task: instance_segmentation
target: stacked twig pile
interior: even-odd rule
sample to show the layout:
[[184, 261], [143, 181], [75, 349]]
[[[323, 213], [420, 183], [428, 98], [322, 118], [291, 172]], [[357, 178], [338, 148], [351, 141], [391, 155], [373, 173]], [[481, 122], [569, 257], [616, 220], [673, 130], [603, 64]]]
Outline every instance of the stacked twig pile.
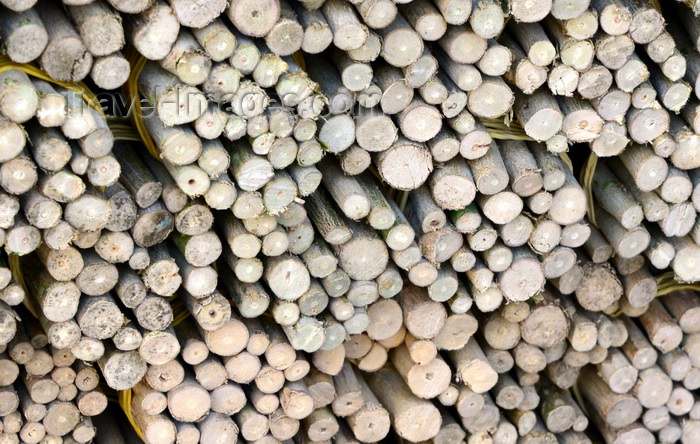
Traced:
[[[0, 33], [7, 56], [0, 61], [0, 233], [7, 255], [0, 257], [0, 442], [131, 442], [106, 409], [113, 390], [137, 434], [148, 443], [295, 442], [377, 442], [385, 439], [437, 443], [593, 442], [700, 442], [700, 297], [694, 292], [700, 279], [700, 23], [687, 6], [640, 0], [509, 0], [507, 12], [494, 0], [209, 0], [63, 0], [0, 0]], [[104, 115], [92, 93], [123, 87], [132, 122]]]

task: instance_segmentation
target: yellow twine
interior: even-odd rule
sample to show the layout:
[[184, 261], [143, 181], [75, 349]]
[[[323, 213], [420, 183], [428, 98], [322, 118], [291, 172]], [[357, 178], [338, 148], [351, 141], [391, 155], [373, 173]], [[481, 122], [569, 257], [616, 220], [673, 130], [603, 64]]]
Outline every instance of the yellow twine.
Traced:
[[171, 323], [172, 327], [175, 327], [188, 318], [191, 314], [181, 299], [174, 295], [170, 300], [171, 308], [173, 312], [173, 320]]
[[623, 313], [621, 309], [619, 309], [615, 312], [610, 314], [607, 314], [609, 317], [616, 318], [622, 315]]
[[131, 411], [132, 391], [133, 390], [130, 389], [126, 390], [118, 391], [118, 400], [119, 404], [133, 428], [136, 433], [140, 439], [145, 440], [143, 434], [141, 430], [134, 420]]
[[673, 272], [667, 272], [656, 277], [657, 287], [657, 291], [656, 296], [663, 296], [671, 293], [677, 291], [683, 290], [700, 291], [700, 284], [689, 284], [681, 283], [676, 280]]
[[582, 395], [580, 391], [579, 384], [580, 378], [577, 378], [577, 381], [572, 388], [573, 396], [576, 401], [581, 409], [586, 415], [587, 417], [591, 417], [590, 416], [585, 405], [585, 403]]
[[13, 278], [23, 289], [25, 293], [25, 297], [23, 301], [23, 304], [37, 320], [38, 318], [39, 320], [38, 309], [34, 303], [34, 300], [30, 296], [23, 274], [20, 257], [16, 254], [12, 253], [8, 255], [8, 264]]
[[511, 140], [534, 141], [534, 139], [528, 136], [525, 132], [520, 123], [516, 121], [512, 121], [507, 124], [501, 119], [481, 119], [481, 123], [486, 127], [487, 131], [492, 138], [498, 140]]
[[[674, 292], [683, 290], [700, 291], [700, 284], [681, 283], [676, 280], [673, 272], [667, 272], [655, 277], [657, 288], [656, 297], [664, 296]], [[622, 310], [618, 310], [608, 316], [615, 318], [623, 314]]]
[[[12, 61], [6, 55], [0, 55], [0, 73], [15, 69], [23, 72], [30, 76], [52, 83], [74, 92], [80, 94], [83, 100], [103, 118], [106, 118], [98, 100], [88, 87], [82, 82], [64, 82], [55, 80], [33, 65], [16, 63]], [[97, 187], [102, 191], [105, 187]]]
[[587, 213], [589, 221], [597, 228], [598, 226], [595, 215], [594, 203], [592, 189], [592, 183], [597, 165], [598, 157], [594, 152], [591, 152], [582, 170], [580, 178], [580, 182], [583, 187], [586, 196], [587, 206]]
[[126, 52], [126, 57], [131, 67], [131, 73], [124, 87], [126, 96], [131, 104], [133, 105], [133, 109], [130, 113], [130, 117], [143, 143], [153, 158], [160, 160], [160, 156], [153, 140], [145, 127], [138, 89], [138, 79], [141, 72], [147, 61], [144, 57], [139, 54], [133, 47], [129, 47]]
[[112, 133], [115, 140], [143, 142], [139, 134], [135, 131], [133, 127], [127, 124], [123, 123], [116, 119], [108, 118], [108, 125]]
[[[536, 141], [527, 135], [521, 125], [518, 121], [506, 121], [506, 119], [481, 119], [481, 123], [485, 126], [489, 135], [495, 140], [509, 140]], [[564, 151], [558, 155], [566, 166], [573, 172], [573, 165], [568, 155]]]
[[117, 403], [119, 402], [118, 397], [118, 392], [107, 385], [104, 380], [100, 380], [99, 385], [98, 387], [100, 391], [102, 391], [105, 395], [108, 401], [109, 402], [113, 403]]
[[700, 5], [698, 5], [697, 0], [685, 0], [684, 3], [687, 6], [692, 9], [692, 12], [697, 15], [700, 10]]
[[[107, 122], [114, 136], [115, 140], [128, 140], [142, 142], [148, 147], [147, 142], [143, 140], [143, 133], [140, 138], [129, 125], [122, 124], [114, 124], [112, 119], [106, 117], [102, 108], [98, 100], [84, 82], [64, 82], [55, 80], [35, 66], [28, 64], [21, 64], [13, 62], [5, 55], [0, 55], [0, 73], [15, 69], [19, 70], [30, 76], [52, 83], [79, 94], [88, 105], [100, 114]], [[139, 105], [137, 113], [141, 114], [141, 109]], [[97, 187], [103, 191], [105, 187]], [[146, 131], [146, 135], [150, 138]], [[32, 313], [36, 316], [36, 312]]]
[[410, 192], [406, 191], [403, 191], [399, 193], [398, 198], [398, 202], [399, 209], [403, 212], [405, 211], [409, 196]]
[[295, 61], [304, 72], [306, 72], [306, 68], [305, 59], [302, 51], [298, 51], [293, 54], [292, 55], [293, 60]]
[[[511, 121], [507, 123], [502, 119], [480, 119], [481, 123], [483, 124], [491, 138], [495, 140], [507, 140], [536, 141], [527, 135], [518, 121]], [[394, 197], [401, 211], [404, 212], [410, 192], [398, 192]], [[565, 153], [559, 153], [559, 157], [569, 169], [573, 172], [573, 165], [569, 156]], [[373, 174], [378, 177], [380, 177], [373, 167], [370, 167]]]
[[573, 164], [570, 158], [566, 152], [563, 152], [558, 154], [558, 155], [562, 161], [569, 169], [573, 174], [574, 169], [573, 168]]
[[138, 129], [140, 123], [141, 129], [137, 132], [129, 125], [122, 123], [114, 123], [122, 120], [106, 116], [98, 100], [84, 82], [64, 82], [55, 80], [33, 65], [12, 62], [6, 55], [0, 55], [0, 73], [13, 69], [17, 69], [31, 76], [54, 84], [80, 94], [86, 103], [98, 112], [102, 117], [106, 117], [110, 129], [114, 136], [115, 140], [125, 140], [141, 142], [146, 146], [154, 157], [158, 158], [157, 151], [150, 136], [143, 125], [142, 115], [136, 81], [147, 59], [140, 56], [138, 60], [134, 62], [130, 61], [133, 67], [129, 81], [134, 83], [129, 86], [128, 95], [131, 100], [135, 100], [135, 112], [131, 114]]
[[9, 57], [5, 55], [0, 55], [0, 73], [15, 69], [23, 72], [30, 76], [55, 84], [69, 90], [80, 94], [86, 103], [104, 117], [105, 115], [97, 99], [87, 86], [82, 82], [64, 82], [55, 80], [33, 65], [27, 64], [22, 64], [11, 61]]

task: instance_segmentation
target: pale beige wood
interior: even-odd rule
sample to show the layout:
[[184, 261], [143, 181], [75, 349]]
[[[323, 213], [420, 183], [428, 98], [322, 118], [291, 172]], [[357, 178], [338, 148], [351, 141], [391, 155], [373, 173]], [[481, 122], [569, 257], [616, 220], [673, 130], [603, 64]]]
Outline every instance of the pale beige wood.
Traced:
[[105, 4], [101, 2], [92, 2], [87, 4], [70, 6], [68, 12], [75, 23], [77, 30], [80, 34], [88, 50], [95, 56], [104, 56], [115, 52], [121, 49], [124, 44], [124, 32], [119, 15], [115, 13]]
[[217, 412], [211, 412], [204, 420], [197, 424], [198, 430], [199, 428], [200, 442], [208, 444], [213, 444], [217, 442], [232, 442], [237, 440], [239, 432], [238, 427], [230, 417]]
[[335, 46], [342, 50], [349, 50], [358, 49], [366, 40], [369, 32], [367, 28], [358, 18], [357, 14], [351, 6], [339, 1], [323, 2], [322, 10], [328, 21], [334, 35], [333, 40]]
[[270, 31], [280, 17], [281, 10], [279, 1], [271, 0], [263, 3], [259, 3], [247, 1], [237, 2], [229, 6], [225, 12], [229, 19], [242, 34], [254, 37], [262, 37]]
[[[500, 76], [490, 77], [492, 76], [484, 76], [480, 85], [473, 89], [468, 96], [467, 106], [474, 115], [484, 118], [496, 118], [505, 114], [513, 104], [515, 99], [512, 91], [506, 84]], [[483, 106], [484, 103], [489, 103], [488, 107]]]
[[575, 91], [578, 85], [580, 75], [578, 71], [572, 67], [567, 65], [562, 64], [554, 67], [549, 73], [547, 83], [552, 94], [557, 95], [571, 96]]
[[[147, 364], [137, 351], [124, 352], [108, 349], [99, 361], [106, 381], [109, 386], [115, 389], [125, 389], [133, 387], [146, 373], [147, 369]], [[129, 368], [129, 373], [120, 373], [119, 369]]]
[[556, 55], [556, 50], [545, 33], [541, 25], [537, 23], [530, 23], [520, 22], [522, 23], [511, 22], [508, 26], [514, 37], [518, 41], [532, 63], [538, 66], [547, 66], [551, 64]]
[[547, 80], [547, 70], [543, 67], [537, 66], [531, 62], [515, 40], [511, 37], [506, 35], [501, 39], [501, 43], [513, 53], [514, 58], [510, 68], [504, 75], [505, 80], [513, 84], [525, 94], [531, 94]]
[[18, 7], [11, 2], [4, 2], [4, 6], [8, 8], [3, 11], [3, 18], [0, 20], [2, 25], [2, 36], [6, 43], [7, 47], [7, 54], [13, 62], [22, 63], [28, 63], [38, 58], [48, 44], [48, 34], [42, 22], [37, 13], [32, 7], [32, 3], [28, 3], [22, 7]]
[[[568, 332], [568, 323], [563, 310], [557, 305], [552, 304], [552, 295], [548, 292], [541, 293], [545, 298], [546, 303], [532, 308], [530, 313], [527, 317], [521, 324], [521, 333], [522, 337], [527, 343], [544, 348], [550, 347], [563, 341]], [[544, 329], [549, 334], [543, 334]]]
[[[638, 400], [628, 395], [616, 394], [612, 392], [599, 377], [592, 372], [585, 369], [583, 373], [589, 380], [589, 384], [582, 388], [582, 393], [591, 403], [596, 413], [601, 417], [605, 418], [605, 422], [612, 427], [621, 428], [631, 424], [641, 416], [641, 406]], [[624, 406], [624, 409], [613, 409], [614, 405]]]
[[[368, 382], [382, 404], [392, 414], [393, 424], [400, 436], [416, 441], [426, 438], [434, 437], [439, 432], [440, 420], [439, 411], [432, 405], [415, 397], [403, 383], [397, 373], [393, 369], [386, 368], [372, 375]], [[379, 389], [389, 383], [398, 390], [393, 392], [392, 396], [388, 396], [384, 390]], [[415, 421], [419, 418], [426, 420], [425, 426], [421, 426]]]
[[612, 349], [608, 354], [607, 358], [602, 362], [598, 366], [599, 371], [602, 378], [615, 393], [627, 393], [634, 385], [637, 379], [638, 371], [629, 361], [619, 349]]
[[[564, 2], [571, 8], [571, 12], [576, 11], [576, 16], [571, 15], [566, 19], [564, 21], [564, 29], [567, 34], [578, 40], [583, 40], [592, 38], [598, 30], [599, 26], [599, 15], [597, 11], [593, 9], [581, 10], [574, 3], [576, 2]], [[587, 8], [586, 2], [582, 2], [581, 6], [585, 5]]]
[[118, 88], [125, 84], [129, 77], [131, 68], [127, 60], [120, 51], [106, 56], [95, 58], [90, 72], [90, 76], [93, 81], [99, 87], [108, 90], [113, 90]]
[[[202, 24], [203, 20], [211, 23], [204, 23], [203, 26], [195, 26], [192, 32], [194, 36], [207, 54], [213, 61], [219, 62], [232, 56], [237, 47], [237, 40], [235, 36], [220, 19], [213, 17], [208, 17], [203, 14], [197, 24]], [[180, 4], [173, 11], [178, 15], [182, 15], [184, 5]], [[214, 3], [209, 7], [216, 8], [218, 4]], [[194, 16], [198, 12], [195, 6]]]

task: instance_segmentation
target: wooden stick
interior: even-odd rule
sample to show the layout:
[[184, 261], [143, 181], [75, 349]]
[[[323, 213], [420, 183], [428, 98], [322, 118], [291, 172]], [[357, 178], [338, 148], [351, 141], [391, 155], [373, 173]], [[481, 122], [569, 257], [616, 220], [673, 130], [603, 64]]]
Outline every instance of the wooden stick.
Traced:
[[[415, 397], [404, 384], [397, 373], [393, 369], [385, 368], [373, 374], [368, 381], [369, 385], [378, 396], [380, 401], [392, 414], [394, 427], [401, 436], [414, 441], [437, 435], [441, 421], [438, 409]], [[414, 416], [417, 410], [428, 413], [429, 416], [421, 416], [428, 419], [425, 427], [418, 427]], [[399, 390], [390, 397], [385, 396], [386, 392], [379, 389], [385, 384], [390, 383]], [[399, 393], [400, 397], [395, 396]]]
[[359, 19], [356, 13], [351, 6], [339, 1], [331, 0], [323, 3], [322, 10], [333, 32], [333, 41], [336, 47], [342, 50], [349, 50], [358, 49], [365, 41], [369, 34], [367, 28]]

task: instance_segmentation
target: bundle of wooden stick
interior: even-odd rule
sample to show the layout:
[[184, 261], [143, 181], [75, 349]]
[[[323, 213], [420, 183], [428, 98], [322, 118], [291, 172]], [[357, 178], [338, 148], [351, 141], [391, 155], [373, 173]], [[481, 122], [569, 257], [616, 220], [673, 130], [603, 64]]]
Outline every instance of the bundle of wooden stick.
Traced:
[[[0, 443], [122, 442], [173, 443], [390, 442], [475, 443], [697, 443], [700, 435], [700, 233], [700, 23], [695, 2], [662, 4], [651, 0], [508, 0], [421, 0], [62, 0], [0, 0], [0, 36], [6, 55], [0, 58], [0, 238], [7, 254], [0, 255]], [[106, 116], [94, 96], [126, 102], [129, 116]], [[123, 417], [107, 405], [117, 397]]]

